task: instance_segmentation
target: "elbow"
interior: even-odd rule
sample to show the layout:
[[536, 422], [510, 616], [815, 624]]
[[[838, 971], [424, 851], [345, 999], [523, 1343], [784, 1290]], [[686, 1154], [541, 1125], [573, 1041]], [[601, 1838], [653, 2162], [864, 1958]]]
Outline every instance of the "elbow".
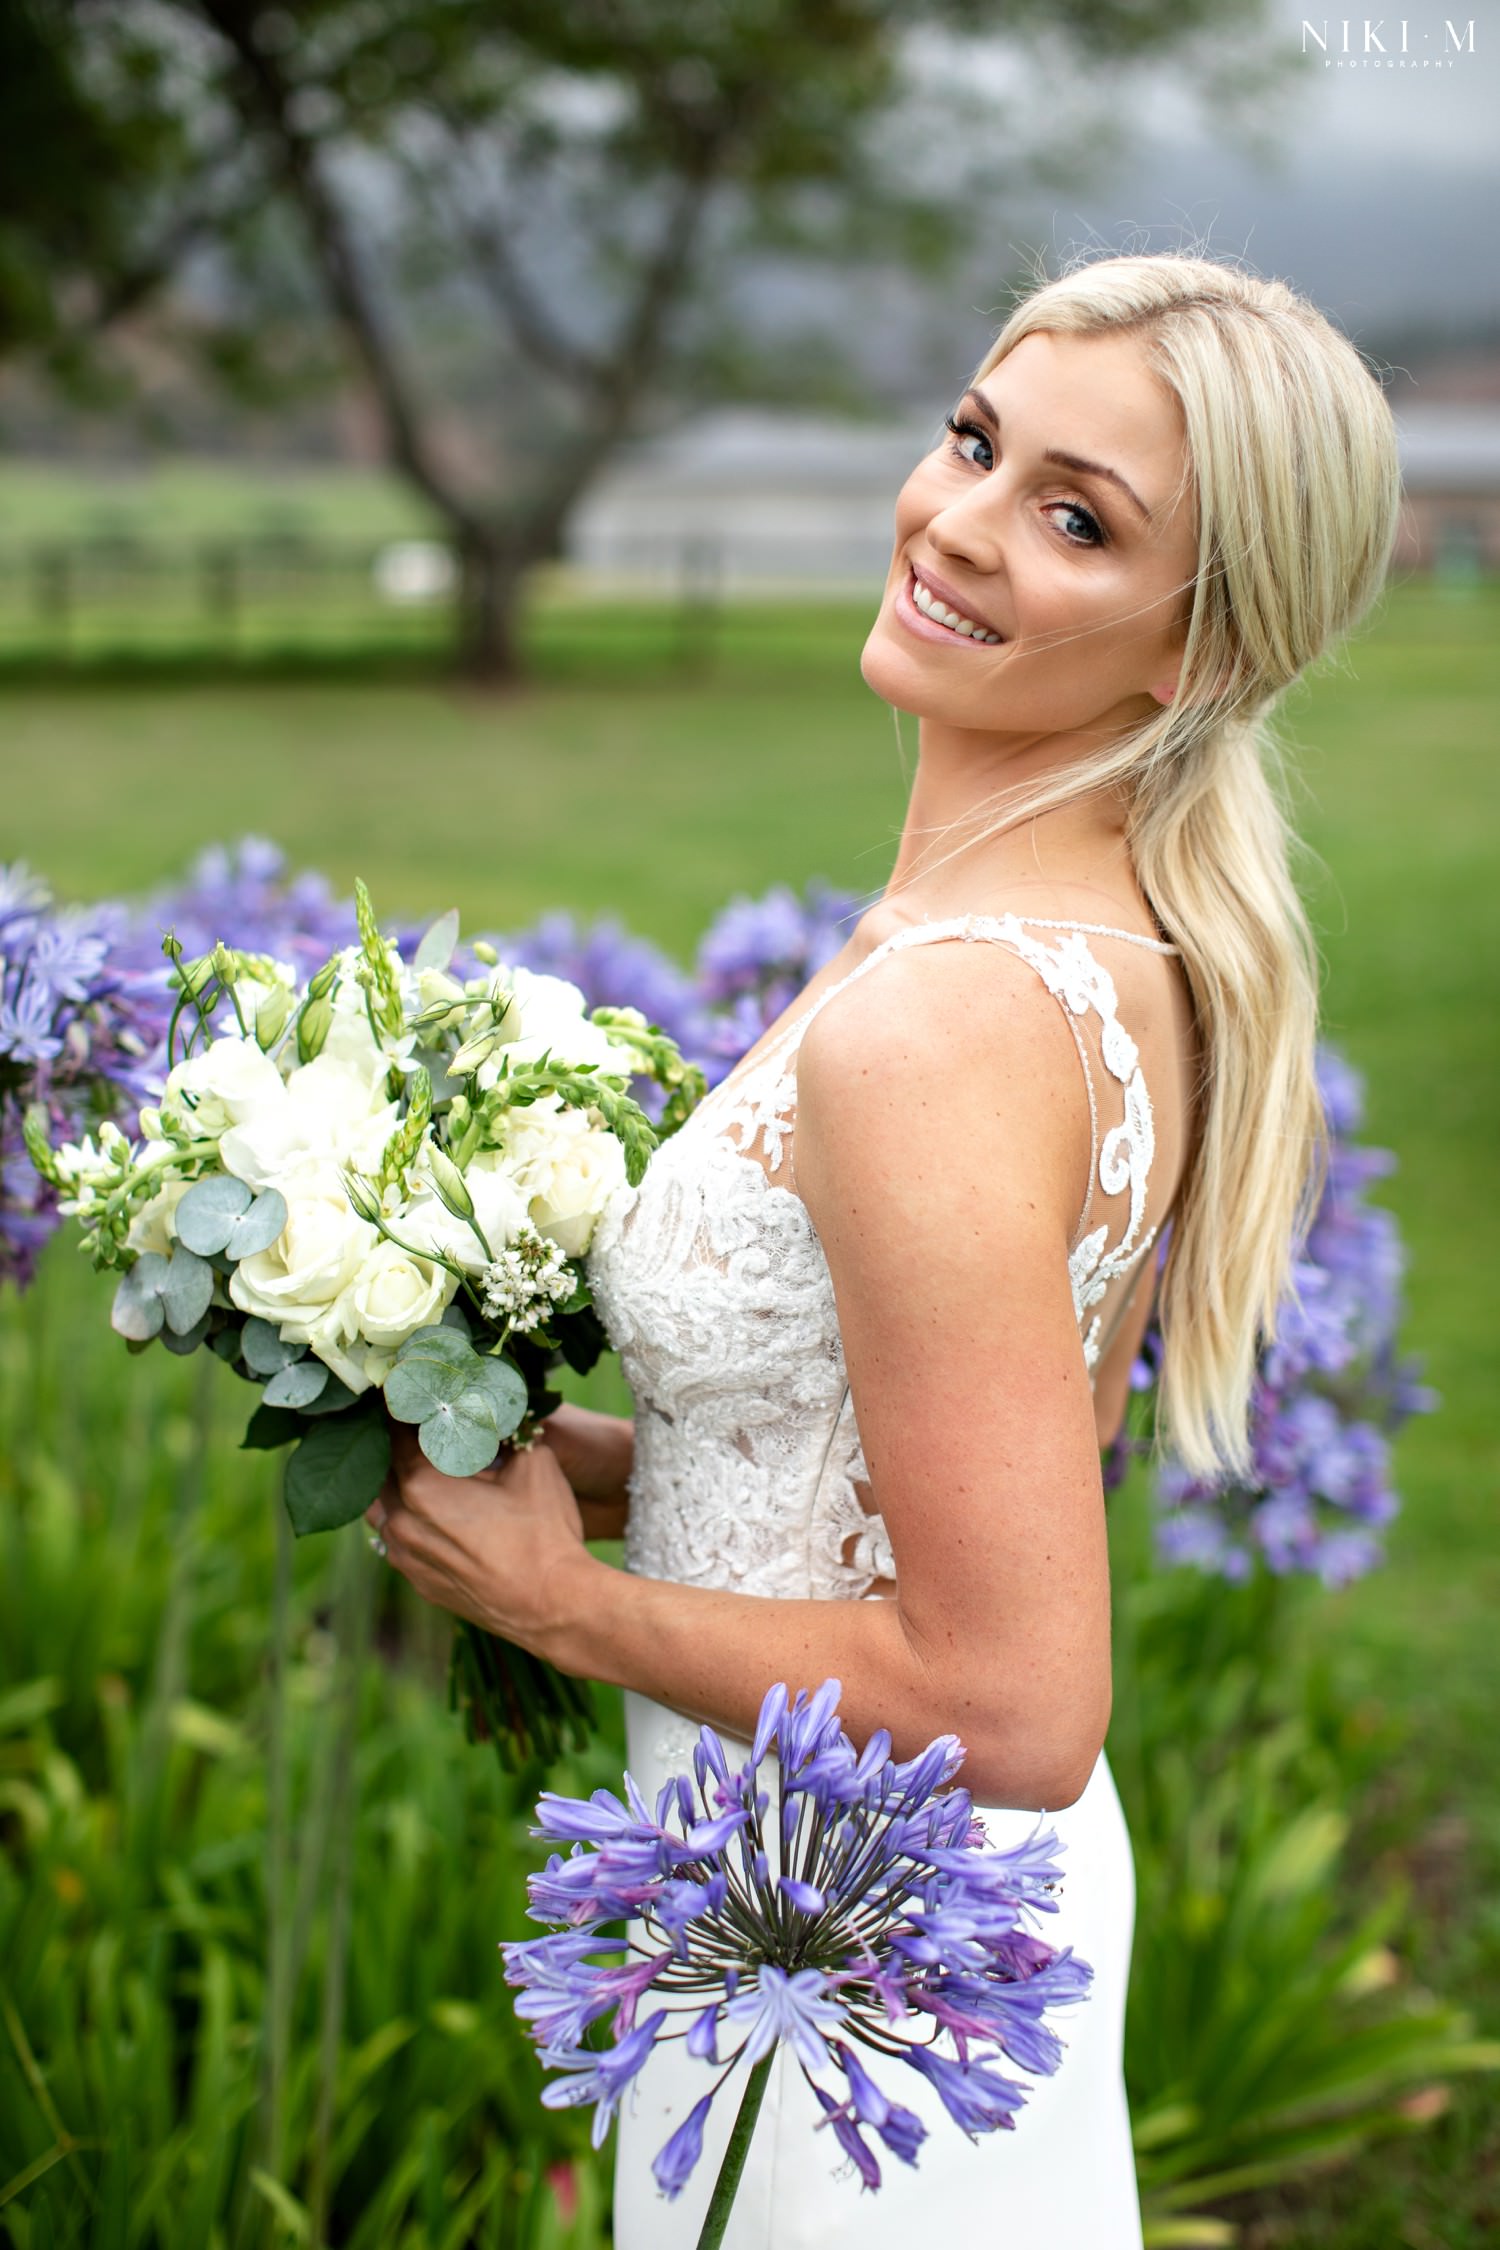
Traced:
[[1108, 1686], [1101, 1695], [1081, 1700], [1071, 1711], [1021, 1716], [1013, 1712], [992, 1727], [976, 1728], [960, 1778], [978, 1805], [1050, 1813], [1064, 1812], [1079, 1801], [1092, 1777], [1104, 1746], [1110, 1712]]

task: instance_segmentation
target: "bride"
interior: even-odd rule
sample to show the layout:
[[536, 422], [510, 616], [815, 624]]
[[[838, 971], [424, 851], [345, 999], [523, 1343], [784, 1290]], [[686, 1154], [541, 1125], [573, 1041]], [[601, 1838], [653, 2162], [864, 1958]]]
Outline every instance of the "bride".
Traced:
[[[1132, 1364], [1154, 1297], [1166, 1340], [1160, 1407], [1171, 1445], [1199, 1473], [1242, 1463], [1255, 1348], [1282, 1294], [1318, 1148], [1313, 958], [1264, 761], [1273, 700], [1374, 598], [1387, 565], [1399, 490], [1392, 424], [1378, 386], [1351, 346], [1290, 290], [1207, 260], [1170, 255], [1100, 260], [1039, 288], [1021, 303], [897, 501], [893, 562], [862, 665], [874, 693], [920, 720], [920, 757], [891, 881], [846, 944], [599, 1224], [589, 1273], [636, 1400], [635, 1423], [564, 1407], [535, 1449], [472, 1481], [444, 1479], [407, 1443], [378, 1514], [391, 1559], [426, 1597], [626, 1696], [631, 1770], [649, 1799], [705, 1722], [745, 1738], [768, 1685], [839, 1678], [854, 1739], [886, 1725], [902, 1758], [949, 1729], [968, 1745], [965, 1776], [996, 1844], [1028, 1833], [1042, 1807], [1064, 1843], [1065, 1899], [1045, 1933], [1095, 1966], [1057, 2077], [1036, 2084], [1014, 2131], [968, 2142], [922, 2082], [901, 2094], [930, 2127], [917, 2171], [891, 2164], [873, 2199], [842, 2175], [798, 2065], [784, 2056], [772, 2080], [727, 2240], [737, 2250], [896, 2249], [946, 2221], [1009, 2250], [1132, 2250], [1141, 2235], [1120, 2058], [1133, 1907], [1130, 1846], [1103, 1748], [1110, 1707], [1109, 1579], [1099, 1451], [1121, 1424]], [[654, 2055], [620, 2121], [617, 2250], [671, 2250], [694, 2243], [720, 2153], [712, 2144], [677, 2203], [656, 2194], [649, 2161], [708, 2081], [679, 2043]], [[588, 1553], [587, 1539], [625, 1531], [626, 1574]]]

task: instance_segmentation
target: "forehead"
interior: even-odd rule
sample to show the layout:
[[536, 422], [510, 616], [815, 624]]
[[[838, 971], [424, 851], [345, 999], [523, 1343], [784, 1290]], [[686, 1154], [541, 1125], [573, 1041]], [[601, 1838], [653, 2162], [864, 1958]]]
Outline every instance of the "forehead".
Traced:
[[1059, 449], [1101, 462], [1125, 476], [1153, 509], [1171, 497], [1181, 483], [1186, 462], [1185, 428], [1179, 403], [1150, 365], [1144, 338], [1138, 334], [1077, 335], [1044, 331], [1026, 336], [974, 386], [992, 407], [1011, 441], [1034, 443], [1039, 450]]

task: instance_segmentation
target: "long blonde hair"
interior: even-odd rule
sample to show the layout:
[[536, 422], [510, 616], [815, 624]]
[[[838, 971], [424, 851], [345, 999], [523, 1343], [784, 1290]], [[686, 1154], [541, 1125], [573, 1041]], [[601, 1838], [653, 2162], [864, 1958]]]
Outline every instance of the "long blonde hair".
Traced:
[[1159, 1303], [1164, 1346], [1159, 1433], [1194, 1473], [1208, 1476], [1246, 1467], [1248, 1408], [1260, 1340], [1271, 1331], [1310, 1212], [1322, 1157], [1322, 1114], [1313, 1071], [1318, 986], [1313, 940], [1289, 869], [1289, 825], [1267, 769], [1275, 760], [1267, 720], [1284, 689], [1364, 612], [1382, 585], [1395, 533], [1401, 486], [1394, 425], [1379, 384], [1349, 342], [1289, 287], [1201, 257], [1169, 253], [1093, 260], [1037, 288], [1019, 304], [975, 374], [979, 382], [1028, 334], [1140, 333], [1153, 369], [1183, 413], [1200, 548], [1181, 674], [1173, 703], [1141, 728], [1010, 801], [985, 835], [1097, 790], [1125, 788], [1128, 837], [1137, 877], [1162, 926], [1180, 948], [1195, 1007], [1201, 1062], [1194, 1144], [1175, 1214]]

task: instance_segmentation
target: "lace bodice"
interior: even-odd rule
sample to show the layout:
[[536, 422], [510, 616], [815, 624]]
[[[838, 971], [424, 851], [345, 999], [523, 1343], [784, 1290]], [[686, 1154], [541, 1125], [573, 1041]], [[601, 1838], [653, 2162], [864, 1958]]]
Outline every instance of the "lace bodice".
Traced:
[[[863, 1502], [870, 1491], [846, 1377], [831, 1278], [813, 1222], [790, 1181], [798, 1050], [808, 1024], [844, 989], [900, 947], [956, 940], [999, 942], [1034, 969], [1059, 1002], [1077, 1045], [1089, 1094], [1092, 1140], [1088, 1191], [1068, 1258], [1084, 1363], [1093, 1372], [1116, 1288], [1148, 1250], [1157, 1230], [1146, 1225], [1147, 1187], [1154, 1150], [1152, 1110], [1134, 1042], [1118, 1018], [1115, 983], [1088, 946], [1091, 935], [1171, 953], [1164, 943], [1095, 925], [1006, 916], [908, 926], [883, 943], [708, 1095], [685, 1126], [656, 1153], [639, 1188], [619, 1191], [600, 1220], [588, 1263], [595, 1300], [636, 1399], [636, 1446], [626, 1553], [629, 1568], [650, 1576], [771, 1596], [856, 1598], [895, 1569], [884, 1524]], [[1104, 1103], [1120, 1115], [1101, 1132]]]

